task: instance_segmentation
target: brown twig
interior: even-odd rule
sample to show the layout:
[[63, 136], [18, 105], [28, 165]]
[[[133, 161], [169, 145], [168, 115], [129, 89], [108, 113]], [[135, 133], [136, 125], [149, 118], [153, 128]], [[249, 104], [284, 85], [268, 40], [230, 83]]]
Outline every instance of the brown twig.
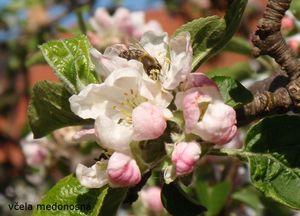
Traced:
[[281, 30], [281, 21], [285, 13], [290, 7], [291, 0], [269, 0], [265, 11], [262, 18], [258, 21], [258, 28], [254, 36], [252, 41], [255, 46], [254, 53], [255, 56], [264, 55], [268, 55], [274, 58], [275, 60], [281, 67], [290, 77], [295, 78], [300, 75], [300, 63], [295, 56], [291, 53], [282, 35]]
[[291, 0], [269, 0], [265, 11], [262, 18], [258, 21], [258, 28], [253, 38], [254, 50], [254, 55], [258, 57], [260, 55], [268, 55], [275, 59], [276, 61], [287, 75], [280, 74], [269, 78], [260, 83], [257, 87], [262, 87], [263, 91], [257, 91], [252, 102], [237, 110], [239, 122], [240, 125], [260, 116], [273, 113], [279, 110], [284, 110], [285, 112], [295, 107], [300, 109], [300, 63], [289, 49], [281, 33], [281, 21], [286, 11], [290, 6]]

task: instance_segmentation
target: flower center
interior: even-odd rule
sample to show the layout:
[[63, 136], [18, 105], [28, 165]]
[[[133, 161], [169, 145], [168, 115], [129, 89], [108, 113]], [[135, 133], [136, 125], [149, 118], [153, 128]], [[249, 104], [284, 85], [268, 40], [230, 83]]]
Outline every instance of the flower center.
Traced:
[[120, 124], [128, 125], [132, 125], [132, 113], [133, 109], [137, 107], [140, 104], [146, 101], [147, 100], [137, 93], [139, 92], [132, 90], [134, 89], [129, 89], [129, 91], [123, 93], [124, 97], [124, 99], [120, 104], [113, 106], [113, 109], [119, 112], [122, 116], [118, 122]]

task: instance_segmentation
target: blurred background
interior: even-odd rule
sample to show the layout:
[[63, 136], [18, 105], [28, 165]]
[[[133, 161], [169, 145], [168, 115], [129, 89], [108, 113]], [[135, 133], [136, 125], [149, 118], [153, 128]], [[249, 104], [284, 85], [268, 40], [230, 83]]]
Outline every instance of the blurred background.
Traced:
[[[92, 45], [101, 51], [110, 44], [118, 42], [128, 42], [131, 38], [138, 40], [142, 33], [148, 30], [165, 31], [171, 35], [180, 26], [191, 20], [212, 15], [223, 16], [227, 6], [230, 0], [81, 0], [50, 0], [46, 1], [38, 0], [0, 0], [0, 7], [0, 215], [30, 215], [31, 211], [16, 211], [8, 209], [8, 205], [15, 202], [33, 204], [37, 204], [42, 195], [57, 182], [60, 178], [73, 172], [79, 162], [91, 163], [100, 153], [95, 143], [81, 143], [72, 139], [78, 128], [72, 127], [58, 130], [46, 137], [38, 140], [33, 139], [27, 120], [27, 108], [30, 97], [31, 87], [40, 80], [49, 80], [58, 82], [52, 71], [43, 58], [38, 46], [50, 40], [69, 38], [81, 33], [86, 34]], [[212, 157], [202, 161], [199, 166], [199, 175], [195, 184], [187, 191], [198, 201], [207, 205], [218, 203], [208, 215], [295, 215], [298, 214], [263, 197], [249, 185], [249, 179], [247, 175], [248, 168], [235, 160], [224, 160]], [[203, 65], [198, 71], [204, 72], [213, 71], [217, 74], [225, 68], [236, 78], [243, 81], [247, 87], [255, 80], [268, 75], [267, 70], [274, 65], [270, 59], [262, 59], [254, 60], [251, 55], [251, 36], [266, 4], [266, 0], [249, 0], [247, 8], [239, 30], [233, 42], [225, 50]], [[124, 207], [119, 215], [167, 215], [163, 210], [151, 210], [144, 200], [136, 203], [131, 207]], [[299, 31], [294, 18], [286, 19], [286, 36]], [[159, 176], [147, 182], [148, 187], [159, 186]], [[122, 23], [126, 18], [133, 30], [129, 33]], [[299, 43], [294, 42], [290, 44], [298, 55]], [[234, 45], [238, 43], [243, 45], [244, 50], [237, 50]], [[209, 195], [213, 190], [217, 195]]]

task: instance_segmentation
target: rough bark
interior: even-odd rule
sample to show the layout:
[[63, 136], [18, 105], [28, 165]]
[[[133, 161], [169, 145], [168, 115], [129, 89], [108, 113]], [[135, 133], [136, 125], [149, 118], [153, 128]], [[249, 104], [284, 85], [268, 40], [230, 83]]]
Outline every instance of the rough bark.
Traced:
[[289, 49], [281, 33], [281, 21], [286, 11], [290, 7], [291, 0], [269, 0], [265, 11], [262, 18], [258, 22], [258, 28], [253, 38], [254, 50], [254, 56], [264, 55], [268, 55], [273, 58], [279, 64], [281, 68], [286, 74], [277, 74], [255, 85], [255, 88], [251, 88], [254, 93], [254, 98], [252, 102], [246, 105], [241, 109], [237, 110], [238, 118], [242, 122], [246, 122], [255, 118], [273, 113], [277, 111], [282, 111], [286, 112], [289, 110], [296, 108], [300, 108], [300, 63], [296, 57], [292, 53]]

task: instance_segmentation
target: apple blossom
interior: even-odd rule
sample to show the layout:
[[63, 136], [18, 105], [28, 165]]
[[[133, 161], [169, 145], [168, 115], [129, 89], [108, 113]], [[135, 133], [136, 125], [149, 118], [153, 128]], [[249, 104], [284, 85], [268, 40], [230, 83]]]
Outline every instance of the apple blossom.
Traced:
[[[113, 150], [129, 154], [130, 150], [129, 144], [133, 141], [145, 140], [158, 138], [163, 133], [166, 126], [166, 109], [173, 97], [166, 93], [162, 92], [159, 86], [147, 77], [143, 77], [143, 67], [141, 63], [134, 60], [130, 60], [127, 67], [117, 69], [112, 72], [102, 84], [91, 84], [82, 90], [78, 95], [74, 95], [70, 98], [71, 110], [76, 114], [82, 118], [90, 118], [95, 119], [95, 124], [96, 134], [102, 147]], [[149, 121], [153, 116], [156, 121], [152, 121], [147, 124], [142, 124], [141, 122]]]
[[99, 161], [91, 167], [87, 167], [81, 164], [78, 164], [76, 170], [76, 176], [82, 186], [84, 186], [88, 188], [100, 188], [108, 183], [108, 180], [106, 175], [106, 171], [107, 161]]
[[[180, 82], [183, 82], [191, 71], [192, 63], [192, 50], [189, 32], [183, 32], [173, 38], [172, 37], [168, 44], [168, 38], [167, 34], [163, 33], [150, 32], [146, 32], [142, 37], [140, 41], [141, 46], [148, 52], [151, 56], [156, 58], [162, 67], [160, 72], [158, 78], [163, 87], [168, 90], [173, 90], [178, 86]], [[169, 55], [167, 54], [169, 49]]]
[[89, 188], [99, 188], [107, 184], [108, 184], [112, 187], [122, 187], [133, 186], [137, 184], [141, 179], [141, 174], [138, 166], [135, 160], [129, 156], [118, 152], [114, 152], [108, 160], [104, 160], [98, 161], [91, 167], [87, 167], [79, 163], [76, 169], [76, 176], [82, 186]]
[[200, 156], [201, 150], [200, 146], [197, 142], [193, 141], [194, 142], [181, 142], [175, 145], [175, 147], [171, 158], [176, 170], [176, 175], [179, 176], [188, 174], [192, 172]]
[[161, 32], [162, 30], [160, 24], [156, 21], [152, 20], [146, 23], [145, 20], [145, 16], [144, 12], [140, 11], [136, 12], [130, 12], [124, 8], [118, 8], [112, 16], [108, 13], [106, 9], [102, 8], [98, 8], [95, 12], [95, 15], [90, 20], [91, 25], [94, 31], [95, 32], [88, 32], [87, 35], [91, 43], [96, 47], [105, 47], [110, 44], [119, 43], [126, 43], [132, 39], [140, 39], [143, 33], [147, 31], [152, 31]]
[[141, 174], [138, 166], [135, 160], [133, 159], [129, 156], [121, 153], [115, 152], [110, 158], [108, 162], [107, 170], [107, 174], [109, 181], [111, 187], [116, 187], [133, 186], [139, 183], [141, 179]]
[[217, 87], [213, 81], [208, 79], [204, 74], [198, 73], [190, 74], [186, 82], [182, 86], [185, 91], [176, 93], [175, 103], [178, 109], [183, 111], [185, 123], [185, 131], [200, 136], [203, 140], [217, 144], [224, 144], [230, 141], [234, 136], [237, 130], [236, 123], [236, 114], [234, 109], [224, 103]]
[[34, 139], [32, 132], [25, 137], [25, 138], [21, 140], [21, 145], [26, 161], [29, 166], [40, 166], [47, 165], [49, 162], [50, 153], [49, 149], [46, 148], [46, 144], [50, 142], [45, 138], [38, 139]]
[[161, 188], [160, 188], [156, 186], [152, 186], [142, 190], [140, 193], [141, 200], [144, 206], [151, 211], [154, 212], [158, 213], [163, 211], [163, 205], [161, 201]]
[[[190, 34], [187, 32], [183, 32], [173, 38], [168, 43], [168, 37], [166, 33], [159, 33], [150, 31], [143, 34], [139, 43], [142, 47], [149, 55], [157, 60], [161, 67], [161, 70], [153, 69], [148, 75], [152, 80], [159, 83], [165, 90], [173, 90], [182, 82], [186, 79], [187, 75], [191, 72], [192, 64], [192, 49], [190, 39]], [[96, 70], [102, 77], [106, 77], [115, 69], [126, 66], [126, 60], [119, 57], [120, 50], [126, 50], [126, 46], [121, 44], [116, 44], [107, 48], [103, 54], [94, 49], [91, 50], [91, 54], [92, 60], [96, 66]]]

